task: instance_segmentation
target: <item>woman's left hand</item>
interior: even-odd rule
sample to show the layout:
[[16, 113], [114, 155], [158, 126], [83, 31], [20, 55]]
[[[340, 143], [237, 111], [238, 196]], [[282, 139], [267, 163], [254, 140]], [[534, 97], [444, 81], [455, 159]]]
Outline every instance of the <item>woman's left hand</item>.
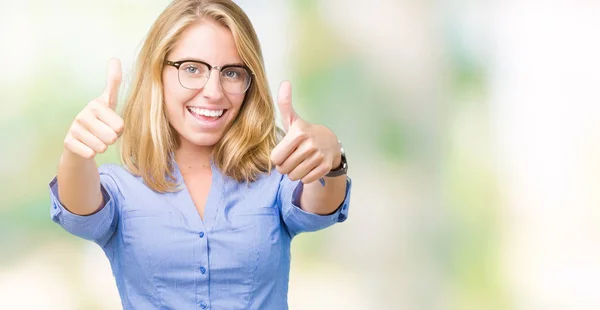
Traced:
[[341, 148], [335, 134], [325, 126], [313, 124], [305, 121], [297, 115], [293, 108], [291, 100], [291, 83], [285, 80], [280, 86], [278, 98], [278, 103], [286, 135], [274, 149], [271, 154], [271, 161], [275, 164], [278, 171], [283, 174], [287, 174], [290, 180], [300, 180], [305, 184], [311, 183], [323, 177], [333, 168], [337, 168], [341, 162]]

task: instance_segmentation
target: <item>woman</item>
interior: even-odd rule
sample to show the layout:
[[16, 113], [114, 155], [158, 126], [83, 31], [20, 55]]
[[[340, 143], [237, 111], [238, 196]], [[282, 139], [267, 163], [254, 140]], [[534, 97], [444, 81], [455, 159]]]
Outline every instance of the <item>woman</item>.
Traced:
[[[124, 309], [286, 309], [290, 261], [290, 241], [298, 233], [319, 230], [346, 219], [350, 194], [350, 180], [345, 176], [347, 168], [343, 151], [334, 133], [325, 127], [308, 123], [296, 114], [291, 104], [291, 86], [287, 81], [281, 84], [278, 101], [286, 132], [280, 135], [275, 123], [274, 105], [270, 97], [259, 42], [249, 19], [231, 0], [175, 0], [160, 15], [150, 30], [139, 56], [130, 94], [126, 102], [122, 118], [114, 111], [121, 79], [120, 63], [115, 59], [109, 63], [107, 88], [100, 97], [90, 102], [76, 117], [66, 136], [57, 176], [50, 184], [52, 204], [52, 219], [74, 235], [94, 241], [102, 247], [110, 262]], [[116, 141], [122, 132], [121, 156], [124, 166], [106, 165], [97, 168], [94, 157]]]

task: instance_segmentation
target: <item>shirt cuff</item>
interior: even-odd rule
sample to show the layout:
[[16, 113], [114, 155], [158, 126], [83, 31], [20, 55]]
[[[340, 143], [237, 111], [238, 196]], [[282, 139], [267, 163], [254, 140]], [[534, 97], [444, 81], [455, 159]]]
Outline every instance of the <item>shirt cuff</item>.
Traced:
[[110, 232], [114, 230], [116, 224], [115, 217], [115, 200], [111, 193], [105, 187], [101, 181], [101, 190], [105, 204], [95, 213], [88, 215], [78, 215], [71, 212], [61, 203], [59, 198], [57, 177], [55, 177], [49, 184], [51, 203], [50, 215], [52, 220], [60, 225], [69, 232], [75, 235], [85, 239], [94, 241], [102, 245]]
[[321, 215], [308, 212], [300, 208], [300, 198], [303, 188], [303, 184], [299, 182], [289, 197], [283, 198], [291, 202], [291, 207], [287, 209], [284, 215], [284, 219], [288, 228], [293, 236], [299, 233], [304, 232], [318, 231], [339, 222], [343, 222], [347, 219], [348, 215], [351, 192], [351, 179], [346, 176], [346, 191], [344, 200], [336, 210], [336, 211], [328, 215]]

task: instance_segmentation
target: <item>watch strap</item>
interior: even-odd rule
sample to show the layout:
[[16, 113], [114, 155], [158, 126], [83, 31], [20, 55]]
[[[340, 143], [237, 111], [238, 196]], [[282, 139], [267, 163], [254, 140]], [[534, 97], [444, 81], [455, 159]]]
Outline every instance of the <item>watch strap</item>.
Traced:
[[344, 148], [340, 141], [337, 142], [340, 144], [341, 152], [341, 157], [340, 166], [335, 169], [331, 170], [328, 174], [324, 175], [327, 177], [336, 177], [347, 174], [348, 167]]

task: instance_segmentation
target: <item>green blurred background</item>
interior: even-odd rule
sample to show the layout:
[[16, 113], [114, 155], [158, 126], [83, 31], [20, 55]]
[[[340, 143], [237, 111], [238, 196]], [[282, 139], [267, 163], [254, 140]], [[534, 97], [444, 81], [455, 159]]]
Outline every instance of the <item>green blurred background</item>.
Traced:
[[[346, 147], [354, 186], [349, 221], [321, 232], [298, 236], [294, 242], [289, 299], [290, 309], [600, 309], [600, 195], [598, 189], [600, 182], [600, 36], [600, 3], [592, 1], [542, 3], [537, 1], [295, 0], [237, 0], [251, 18], [261, 41], [273, 94], [282, 79], [290, 79], [294, 90], [293, 101], [299, 113], [309, 121], [325, 124], [335, 131]], [[125, 77], [124, 98], [135, 56], [148, 29], [169, 1], [128, 0], [84, 1], [0, 0], [0, 309], [118, 309], [121, 305], [107, 260], [97, 245], [72, 237], [49, 219], [48, 183], [55, 174], [64, 136], [74, 116], [104, 89], [106, 63], [112, 56], [122, 59]], [[98, 163], [119, 162], [115, 146], [98, 158]]]

